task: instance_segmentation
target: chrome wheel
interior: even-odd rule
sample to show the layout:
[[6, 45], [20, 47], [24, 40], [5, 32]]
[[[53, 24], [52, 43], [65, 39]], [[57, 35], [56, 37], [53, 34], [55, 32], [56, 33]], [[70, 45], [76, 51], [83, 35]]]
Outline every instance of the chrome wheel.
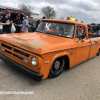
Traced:
[[57, 69], [60, 67], [60, 61], [56, 61], [54, 65], [54, 68]]

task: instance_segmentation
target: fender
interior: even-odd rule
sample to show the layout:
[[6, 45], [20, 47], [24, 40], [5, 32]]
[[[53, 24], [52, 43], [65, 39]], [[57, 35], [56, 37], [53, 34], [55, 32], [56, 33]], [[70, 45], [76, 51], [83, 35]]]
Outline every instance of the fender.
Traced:
[[[54, 53], [52, 57], [49, 59], [51, 59], [49, 64], [48, 62], [48, 65], [45, 65], [49, 67], [42, 67], [43, 69], [39, 72], [45, 75], [43, 77], [42, 79], [46, 79], [48, 76], [53, 63], [55, 60], [56, 59], [63, 56], [68, 56], [69, 59], [69, 55], [68, 52], [55, 52], [57, 53], [53, 52], [51, 53]], [[69, 67], [70, 65], [70, 58], [69, 60]], [[47, 53], [47, 55], [48, 55], [48, 54]], [[45, 69], [46, 68], [48, 69]]]
[[59, 53], [55, 55], [54, 55], [51, 61], [51, 65], [50, 65], [51, 67], [53, 63], [55, 59], [56, 59], [63, 56], [68, 56], [69, 60], [69, 69], [70, 67], [70, 54], [69, 54], [66, 52], [61, 52], [63, 53]]

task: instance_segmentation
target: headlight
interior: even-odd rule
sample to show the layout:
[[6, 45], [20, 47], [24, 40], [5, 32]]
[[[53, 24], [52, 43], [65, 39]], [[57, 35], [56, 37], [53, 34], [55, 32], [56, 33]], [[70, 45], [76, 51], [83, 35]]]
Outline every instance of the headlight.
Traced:
[[36, 58], [34, 56], [31, 60], [32, 65], [34, 65], [35, 67], [36, 63]]

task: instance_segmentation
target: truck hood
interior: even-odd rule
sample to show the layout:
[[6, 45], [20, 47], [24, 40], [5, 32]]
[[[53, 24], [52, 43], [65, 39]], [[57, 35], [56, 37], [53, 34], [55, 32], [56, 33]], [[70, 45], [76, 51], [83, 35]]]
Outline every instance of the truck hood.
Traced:
[[13, 45], [21, 48], [26, 49], [29, 51], [42, 55], [42, 54], [55, 51], [67, 49], [71, 47], [70, 42], [68, 41], [72, 40], [67, 38], [57, 36], [49, 35], [51, 34], [47, 34], [35, 32], [33, 33], [24, 33], [8, 34], [4, 34], [0, 35], [0, 40], [5, 41], [3, 42], [7, 42]]

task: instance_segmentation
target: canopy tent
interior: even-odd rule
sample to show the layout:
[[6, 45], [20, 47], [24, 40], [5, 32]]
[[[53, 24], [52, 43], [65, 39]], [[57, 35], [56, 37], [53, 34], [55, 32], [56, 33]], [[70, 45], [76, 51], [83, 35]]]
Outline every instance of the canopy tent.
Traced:
[[25, 18], [25, 15], [22, 11], [10, 9], [7, 9], [3, 10], [1, 13], [0, 11], [0, 16], [5, 16], [6, 11], [7, 12], [10, 12], [11, 14], [11, 15], [10, 19], [13, 20], [15, 19], [17, 14], [20, 14], [20, 17], [22, 21], [24, 16]]
[[[71, 16], [70, 18], [69, 16], [70, 20], [71, 21], [75, 21], [76, 19]], [[66, 20], [67, 20], [67, 18], [63, 19]], [[78, 22], [79, 22], [79, 21], [78, 20]]]

